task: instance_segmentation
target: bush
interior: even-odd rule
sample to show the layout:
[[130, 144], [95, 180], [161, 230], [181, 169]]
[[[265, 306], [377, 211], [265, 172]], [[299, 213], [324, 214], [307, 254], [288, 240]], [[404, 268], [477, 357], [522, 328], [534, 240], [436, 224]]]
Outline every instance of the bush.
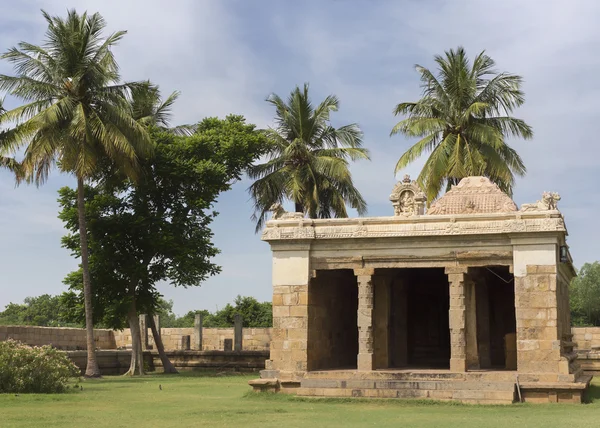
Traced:
[[50, 346], [32, 347], [10, 339], [0, 343], [0, 393], [57, 393], [65, 391], [69, 380], [74, 377], [78, 377], [80, 373], [79, 369], [70, 361], [65, 352], [57, 350]]

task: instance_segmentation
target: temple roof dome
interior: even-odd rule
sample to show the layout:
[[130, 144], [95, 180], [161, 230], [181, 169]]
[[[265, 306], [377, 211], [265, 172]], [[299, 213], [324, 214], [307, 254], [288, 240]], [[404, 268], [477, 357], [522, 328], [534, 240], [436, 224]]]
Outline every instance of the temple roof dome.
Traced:
[[462, 214], [506, 213], [518, 211], [518, 209], [514, 201], [495, 184], [490, 181], [489, 178], [481, 176], [470, 176], [462, 179], [457, 185], [453, 185], [449, 191], [441, 197], [432, 203], [427, 211], [427, 215]]

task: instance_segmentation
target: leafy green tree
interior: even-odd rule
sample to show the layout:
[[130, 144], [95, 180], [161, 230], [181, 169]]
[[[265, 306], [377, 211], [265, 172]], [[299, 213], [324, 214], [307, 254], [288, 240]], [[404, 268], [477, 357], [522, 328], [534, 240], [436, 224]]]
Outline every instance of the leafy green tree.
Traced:
[[570, 301], [572, 321], [573, 325], [586, 326], [600, 326], [600, 262], [596, 261], [597, 262], [584, 264], [578, 273], [578, 276], [573, 279], [570, 285]]
[[48, 24], [45, 44], [38, 46], [24, 42], [10, 49], [0, 57], [14, 64], [16, 76], [0, 75], [0, 88], [23, 100], [26, 104], [5, 113], [6, 119], [18, 124], [12, 131], [10, 138], [3, 141], [3, 151], [26, 148], [22, 165], [25, 180], [42, 184], [55, 164], [63, 171], [73, 174], [77, 180], [76, 211], [78, 215], [74, 223], [79, 231], [78, 253], [81, 258], [86, 319], [88, 360], [85, 375], [92, 378], [100, 375], [95, 355], [93, 332], [92, 287], [89, 264], [85, 210], [85, 182], [98, 173], [98, 166], [109, 160], [131, 178], [135, 178], [139, 158], [151, 154], [153, 146], [145, 128], [133, 119], [125, 94], [127, 89], [135, 85], [119, 85], [118, 67], [111, 50], [124, 35], [124, 30], [106, 36], [102, 33], [107, 25], [100, 14], [87, 15], [71, 10], [65, 19], [42, 12]]
[[498, 73], [494, 70], [495, 62], [482, 51], [471, 64], [463, 48], [459, 48], [434, 57], [438, 67], [437, 76], [427, 68], [417, 65], [416, 70], [420, 74], [424, 96], [418, 102], [404, 102], [397, 105], [394, 114], [409, 116], [395, 125], [390, 134], [401, 133], [408, 137], [420, 137], [419, 141], [406, 151], [396, 164], [395, 172], [397, 173], [418, 158], [425, 152], [431, 152], [417, 180], [426, 192], [429, 203], [436, 199], [445, 183], [447, 190], [466, 176], [486, 176], [511, 196], [516, 174], [522, 176], [527, 172], [522, 159], [506, 142], [507, 137], [533, 138], [533, 130], [524, 121], [510, 116], [511, 112], [524, 103], [524, 95], [521, 89], [522, 77], [506, 73]]
[[[92, 301], [96, 303], [95, 311], [109, 316], [116, 323], [128, 318], [133, 337], [137, 328], [137, 313], [155, 314], [159, 308], [160, 295], [156, 289], [157, 282], [167, 281], [176, 286], [198, 286], [207, 278], [218, 273], [221, 269], [211, 260], [220, 251], [213, 245], [210, 226], [215, 216], [214, 204], [220, 193], [229, 190], [233, 182], [240, 179], [244, 170], [263, 153], [266, 143], [265, 137], [240, 116], [230, 116], [223, 120], [208, 118], [199, 123], [193, 135], [185, 137], [154, 129], [151, 134], [156, 144], [155, 157], [141, 162], [143, 178], [135, 185], [130, 180], [120, 181], [111, 176], [86, 189], [85, 215], [89, 220], [90, 273], [96, 285]], [[60, 192], [61, 219], [71, 233], [63, 238], [63, 246], [79, 256], [79, 231], [77, 227], [77, 195], [74, 189], [62, 188]], [[75, 273], [71, 289], [76, 292], [82, 275]]]
[[60, 295], [54, 296], [46, 294], [36, 297], [26, 297], [23, 304], [10, 303], [6, 306], [4, 311], [0, 312], [0, 325], [24, 325], [54, 327], [80, 327], [82, 324], [73, 323], [66, 315], [66, 307], [65, 302]]
[[161, 318], [161, 326], [167, 328], [189, 328], [194, 326], [196, 314], [203, 314], [203, 327], [210, 328], [225, 328], [234, 326], [235, 314], [241, 314], [243, 321], [243, 326], [250, 328], [265, 328], [272, 327], [272, 306], [271, 302], [258, 302], [254, 297], [247, 297], [237, 296], [234, 302], [234, 305], [228, 304], [223, 308], [212, 313], [207, 310], [200, 310], [190, 311], [181, 317], [177, 317], [172, 311], [173, 302], [167, 302], [163, 300], [160, 304], [160, 308], [157, 312]]
[[334, 128], [330, 123], [330, 112], [338, 110], [339, 100], [333, 95], [328, 96], [315, 108], [311, 102], [308, 92], [309, 87], [306, 83], [303, 88], [296, 87], [291, 93], [287, 102], [274, 93], [266, 100], [275, 107], [275, 128], [269, 128], [265, 132], [270, 142], [270, 146], [265, 163], [252, 167], [249, 171], [249, 177], [256, 181], [250, 186], [249, 191], [254, 202], [255, 213], [252, 218], [257, 221], [256, 231], [260, 230], [272, 205], [289, 200], [295, 204], [295, 211], [305, 213], [311, 218], [347, 217], [346, 203], [356, 209], [360, 215], [367, 213], [367, 205], [360, 193], [354, 186], [349, 169], [349, 160], [369, 159], [368, 151], [362, 147], [362, 133], [358, 125], [352, 124]]

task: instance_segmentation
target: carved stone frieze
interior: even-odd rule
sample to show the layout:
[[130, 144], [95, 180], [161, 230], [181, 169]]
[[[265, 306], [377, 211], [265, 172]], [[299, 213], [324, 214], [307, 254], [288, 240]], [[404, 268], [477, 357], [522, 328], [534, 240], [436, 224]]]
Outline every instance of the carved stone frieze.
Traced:
[[394, 218], [380, 219], [371, 219], [376, 221], [369, 222], [369, 219], [346, 219], [342, 221], [336, 221], [334, 225], [325, 220], [321, 221], [317, 220], [302, 222], [269, 222], [262, 235], [262, 239], [266, 241], [278, 240], [363, 238], [396, 237], [441, 236], [513, 233], [546, 232], [566, 232], [563, 218], [558, 214], [548, 217], [524, 215], [520, 218], [516, 215], [499, 214], [498, 216], [490, 216], [483, 218], [474, 217], [466, 215], [453, 218], [447, 218], [441, 217], [439, 221], [409, 221], [408, 219], [399, 221]]

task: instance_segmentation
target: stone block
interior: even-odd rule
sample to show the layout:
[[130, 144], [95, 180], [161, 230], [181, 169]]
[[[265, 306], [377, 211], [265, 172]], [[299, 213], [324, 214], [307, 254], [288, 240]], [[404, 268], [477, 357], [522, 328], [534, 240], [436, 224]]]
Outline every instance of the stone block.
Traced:
[[450, 309], [449, 312], [449, 320], [450, 328], [453, 329], [462, 326], [464, 326], [465, 322], [465, 310], [463, 309]]
[[289, 339], [294, 340], [307, 340], [308, 336], [308, 330], [305, 328], [293, 328], [295, 329], [291, 329], [287, 330], [287, 335]]
[[293, 317], [289, 317], [281, 318], [277, 318], [279, 321], [279, 325], [281, 328], [296, 329], [304, 329], [307, 327], [306, 318], [300, 317]]
[[290, 307], [288, 306], [273, 306], [273, 317], [286, 317], [290, 316]]
[[274, 294], [272, 298], [272, 304], [275, 308], [275, 306], [279, 306], [283, 304], [283, 298], [282, 294]]
[[292, 293], [286, 293], [282, 295], [283, 299], [283, 304], [289, 306], [291, 306], [299, 304], [299, 297], [298, 293], [294, 292], [290, 292]]
[[308, 306], [304, 305], [295, 305], [297, 306], [292, 306], [289, 308], [290, 316], [305, 317], [309, 316], [308, 315]]

